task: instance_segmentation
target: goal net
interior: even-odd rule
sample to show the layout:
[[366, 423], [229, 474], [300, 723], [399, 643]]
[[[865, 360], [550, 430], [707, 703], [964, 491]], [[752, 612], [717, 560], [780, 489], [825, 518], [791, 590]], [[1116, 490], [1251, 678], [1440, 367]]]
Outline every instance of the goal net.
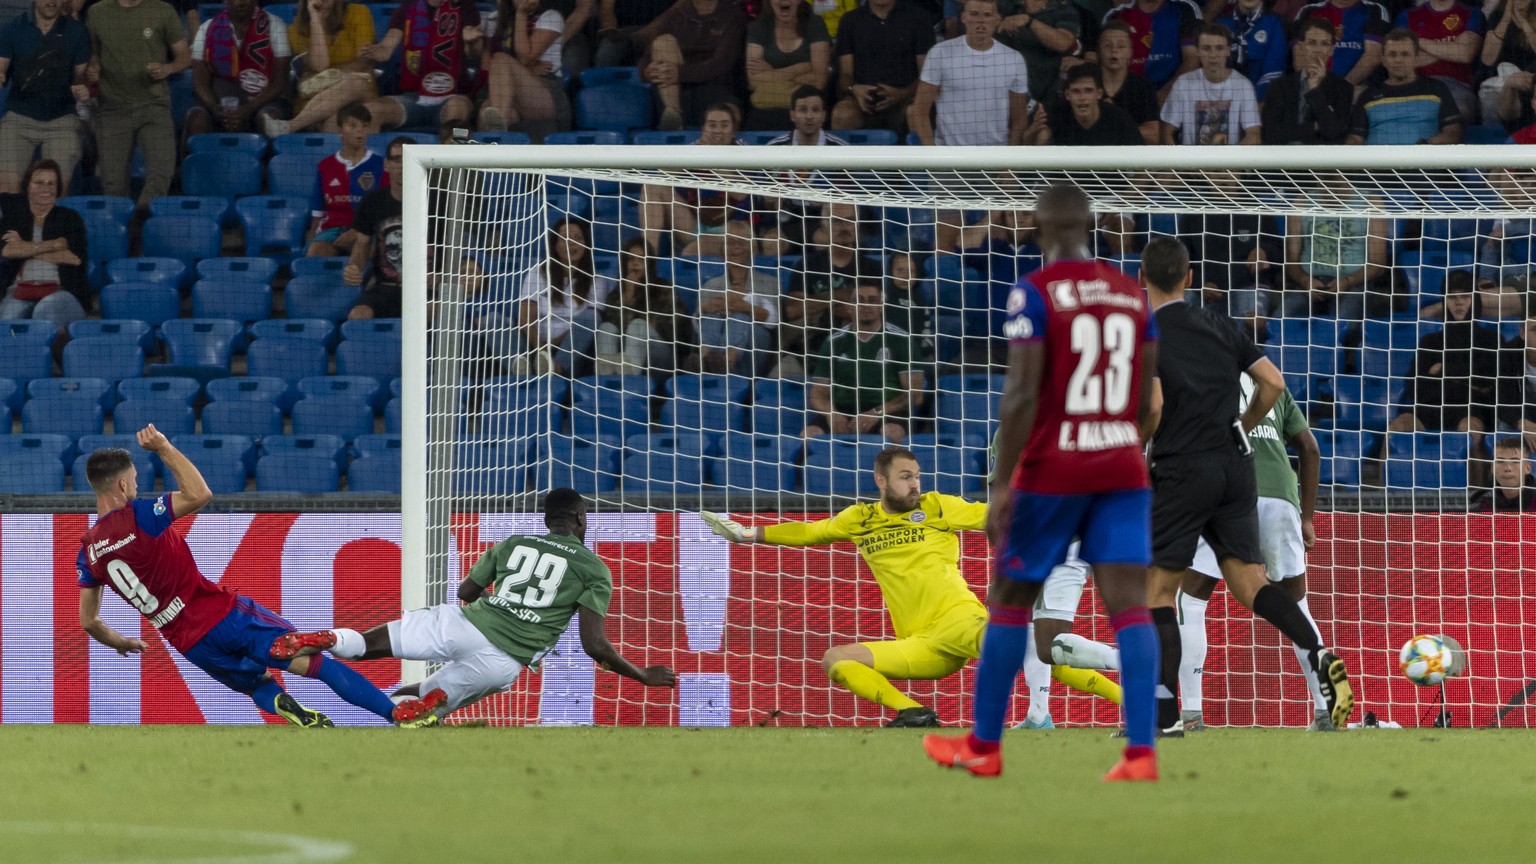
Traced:
[[[981, 499], [1007, 349], [999, 330], [1011, 284], [1041, 263], [1030, 214], [1039, 189], [1070, 179], [1092, 196], [1098, 221], [1092, 252], [1134, 274], [1149, 236], [1175, 234], [1190, 246], [1194, 277], [1188, 300], [1227, 310], [1281, 368], [1319, 446], [1321, 483], [1308, 574], [1311, 613], [1355, 674], [1361, 717], [1418, 726], [1440, 717], [1440, 690], [1416, 688], [1397, 672], [1397, 649], [1415, 633], [1448, 633], [1468, 649], [1471, 668], [1444, 689], [1455, 725], [1530, 725], [1523, 694], [1536, 673], [1536, 517], [1519, 515], [1536, 428], [1536, 349], [1524, 351], [1536, 197], [1536, 153], [1504, 147], [1140, 148], [690, 147], [684, 134], [668, 146], [471, 146], [407, 147], [405, 196], [404, 591], [407, 606], [447, 602], [479, 553], [511, 532], [542, 533], [541, 493], [572, 485], [592, 502], [588, 542], [612, 567], [616, 587], [607, 632], [626, 657], [678, 669], [679, 690], [651, 690], [592, 668], [571, 629], [538, 670], [462, 715], [504, 724], [872, 725], [889, 715], [828, 682], [820, 659], [834, 645], [893, 638], [877, 586], [850, 543], [820, 548], [730, 546], [697, 519], [700, 508], [726, 512], [747, 525], [820, 518], [877, 493], [870, 466], [881, 448], [897, 441], [919, 456], [926, 490]], [[1208, 724], [1304, 726], [1313, 709], [1290, 647], [1218, 589], [1210, 607], [1202, 707]], [[951, 724], [969, 720], [969, 670], [938, 682], [897, 682]], [[1057, 724], [1117, 723], [1115, 707], [1058, 689], [1051, 707]], [[963, 572], [983, 595], [989, 566], [984, 536], [963, 537]], [[1082, 600], [1076, 632], [1113, 641], [1091, 589]]]

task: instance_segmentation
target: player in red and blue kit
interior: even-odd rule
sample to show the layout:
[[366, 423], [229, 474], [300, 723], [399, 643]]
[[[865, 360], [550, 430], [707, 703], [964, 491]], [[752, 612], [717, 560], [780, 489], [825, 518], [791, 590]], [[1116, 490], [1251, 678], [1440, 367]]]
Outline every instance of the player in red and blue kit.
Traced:
[[79, 615], [82, 628], [99, 642], [123, 654], [145, 652], [147, 643], [118, 634], [100, 618], [103, 590], [107, 585], [140, 612], [183, 657], [229, 688], [250, 696], [261, 710], [284, 717], [290, 724], [310, 728], [334, 725], [324, 714], [302, 707], [267, 672], [274, 668], [321, 680], [346, 701], [391, 720], [395, 703], [358, 673], [334, 659], [321, 660], [319, 656], [279, 660], [270, 654], [273, 642], [296, 628], [255, 601], [237, 595], [202, 576], [183, 536], [169, 529], [175, 519], [195, 513], [211, 502], [212, 494], [197, 468], [151, 424], [138, 432], [138, 445], [157, 454], [175, 479], [178, 490], [149, 501], [136, 499], [137, 471], [127, 450], [105, 447], [89, 455], [86, 475], [97, 497], [98, 520], [83, 536], [77, 566], [81, 594]]
[[1202, 20], [1202, 9], [1191, 0], [1136, 0], [1111, 9], [1104, 17], [1104, 23], [1118, 19], [1132, 30], [1132, 57], [1129, 71], [1142, 75], [1155, 88], [1161, 89], [1178, 74], [1199, 68], [1195, 47], [1195, 32]]
[[1121, 651], [1127, 748], [1106, 780], [1156, 780], [1155, 691], [1159, 659], [1158, 638], [1146, 604], [1146, 569], [1151, 557], [1149, 475], [1141, 447], [1155, 427], [1151, 388], [1156, 366], [1156, 327], [1141, 286], [1115, 268], [1094, 261], [1089, 242], [1095, 223], [1087, 197], [1077, 186], [1066, 184], [1048, 188], [1038, 199], [1035, 216], [1045, 266], [1020, 280], [1008, 302], [1009, 365], [1000, 412], [997, 464], [1015, 469], [997, 472], [990, 499], [988, 533], [995, 557], [988, 620], [975, 680], [974, 729], [964, 736], [926, 735], [923, 748], [938, 763], [988, 777], [1002, 772], [1000, 742], [1005, 714], [1029, 643], [1032, 607], [1050, 571], [1065, 560], [1069, 543], [1080, 537], [1080, 557], [1091, 565]]
[[305, 253], [310, 256], [335, 256], [349, 253], [358, 235], [348, 232], [353, 223], [357, 205], [369, 191], [390, 185], [383, 157], [369, 150], [367, 144], [373, 116], [362, 103], [351, 103], [336, 114], [342, 146], [338, 152], [324, 158], [318, 163], [312, 197], [311, 241]]

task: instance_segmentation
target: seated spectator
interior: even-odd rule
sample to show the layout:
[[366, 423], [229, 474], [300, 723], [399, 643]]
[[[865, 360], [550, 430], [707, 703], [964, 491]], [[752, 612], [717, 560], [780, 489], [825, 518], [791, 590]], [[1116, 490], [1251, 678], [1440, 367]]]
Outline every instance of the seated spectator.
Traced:
[[1405, 379], [1400, 403], [1405, 409], [1390, 421], [1389, 430], [1399, 432], [1436, 431], [1485, 432], [1494, 428], [1501, 345], [1496, 328], [1476, 323], [1477, 305], [1473, 275], [1469, 270], [1456, 270], [1447, 275], [1445, 287], [1445, 324], [1443, 332], [1428, 333], [1420, 340], [1409, 375]]
[[1459, 144], [1462, 136], [1461, 117], [1450, 89], [1438, 79], [1420, 77], [1416, 72], [1419, 60], [1418, 37], [1408, 30], [1396, 29], [1386, 36], [1382, 53], [1382, 63], [1385, 73], [1382, 81], [1368, 85], [1357, 98], [1352, 116], [1350, 133], [1346, 140], [1347, 144]]
[[1280, 18], [1267, 9], [1264, 0], [1238, 0], [1225, 9], [1214, 21], [1232, 34], [1232, 63], [1254, 86], [1257, 99], [1263, 103], [1272, 82], [1278, 79], [1289, 67], [1286, 27]]
[[776, 275], [753, 269], [754, 245], [750, 234], [733, 232], [725, 237], [726, 270], [723, 275], [712, 278], [701, 286], [698, 303], [699, 323], [700, 368], [707, 373], [734, 373], [750, 375], [766, 364], [773, 345], [773, 330], [778, 324], [779, 281]]
[[479, 12], [472, 0], [404, 0], [391, 16], [386, 33], [379, 42], [362, 50], [360, 55], [375, 63], [386, 62], [404, 42], [400, 65], [399, 95], [384, 96], [367, 103], [379, 130], [424, 126], [435, 127], [450, 121], [466, 122], [473, 113], [473, 104], [468, 94], [473, 83], [467, 80], [470, 58], [479, 55], [483, 39]]
[[376, 42], [374, 19], [367, 5], [344, 0], [308, 0], [299, 4], [293, 23], [288, 28], [288, 37], [294, 56], [302, 58], [294, 117], [286, 121], [263, 114], [263, 129], [269, 138], [317, 127], [323, 132], [337, 132], [338, 113], [344, 105], [376, 98], [375, 63], [363, 51]]
[[610, 294], [595, 338], [596, 362], [595, 374], [642, 374], [662, 379], [694, 364], [699, 341], [690, 315], [679, 309], [673, 287], [657, 275], [655, 264], [643, 239], [636, 236], [625, 243], [619, 257], [618, 289]]
[[1159, 101], [1166, 100], [1168, 91], [1176, 77], [1197, 69], [1200, 63], [1192, 40], [1201, 21], [1202, 10], [1190, 0], [1136, 0], [1112, 9], [1104, 19], [1106, 26], [1113, 21], [1122, 22], [1128, 28], [1131, 39], [1132, 55], [1129, 65], [1130, 71], [1143, 76], [1158, 93]]
[[810, 85], [802, 85], [791, 95], [789, 118], [793, 126], [793, 131], [766, 141], [768, 146], [806, 146], [847, 145], [846, 141], [839, 137], [829, 134], [824, 130], [827, 114], [825, 96], [820, 88]]
[[841, 97], [832, 111], [832, 129], [888, 129], [904, 136], [908, 127], [906, 115], [917, 88], [918, 77], [934, 39], [929, 16], [909, 0], [869, 0], [866, 4], [842, 17], [837, 35], [838, 81]]
[[1221, 25], [1207, 24], [1198, 28], [1197, 49], [1201, 68], [1179, 76], [1173, 84], [1162, 110], [1165, 144], [1206, 145], [1257, 145], [1260, 141], [1260, 117], [1253, 84], [1230, 68], [1231, 34]]
[[593, 349], [603, 305], [613, 286], [612, 280], [596, 274], [589, 242], [590, 228], [586, 221], [575, 217], [567, 217], [555, 223], [549, 231], [545, 268], [532, 270], [522, 278], [518, 293], [521, 309], [519, 324], [525, 348], [520, 354], [549, 357], [552, 362], [550, 372], [575, 378], [592, 374], [595, 364]]
[[1526, 448], [1520, 437], [1501, 438], [1494, 447], [1492, 477], [1494, 486], [1478, 496], [1471, 509], [1475, 512], [1536, 512], [1536, 478], [1532, 477]]
[[397, 136], [387, 144], [384, 162], [389, 182], [365, 194], [357, 206], [352, 226], [351, 250], [348, 263], [343, 270], [343, 282], [365, 287], [356, 304], [349, 312], [348, 319], [401, 318], [402, 300], [402, 207], [401, 190], [403, 147], [412, 139]]
[[1501, 109], [1501, 95], [1509, 78], [1518, 73], [1525, 73], [1528, 82], [1530, 69], [1536, 68], [1536, 4], [1529, 0], [1500, 0], [1492, 14], [1480, 52], [1480, 65], [1494, 73], [1479, 84], [1480, 115], [1483, 123], [1491, 125], [1497, 121], [1506, 119]]
[[1108, 99], [1129, 113], [1138, 126], [1144, 142], [1148, 144], [1161, 144], [1160, 107], [1156, 91], [1143, 76], [1130, 70], [1133, 53], [1131, 28], [1122, 21], [1116, 20], [1105, 23], [1097, 42], [1101, 81]]
[[[857, 212], [853, 204], [831, 203], [825, 205], [823, 221], [813, 229], [798, 271], [793, 274], [781, 305], [780, 350], [791, 370], [806, 358], [816, 355], [826, 340], [843, 323], [837, 321], [833, 301], [840, 295], [850, 294], [857, 279], [881, 274], [882, 262], [864, 254], [859, 246]], [[796, 377], [804, 372], [781, 372], [780, 377]]]
[[89, 313], [93, 304], [84, 266], [89, 259], [85, 223], [78, 213], [57, 204], [64, 181], [59, 165], [46, 159], [33, 163], [22, 177], [23, 194], [8, 197], [0, 211], [0, 283], [7, 287], [0, 304], [0, 319], [37, 319], [51, 321], [62, 330]]
[[826, 87], [831, 55], [831, 41], [821, 17], [812, 14], [810, 5], [802, 0], [770, 0], [767, 9], [748, 29], [745, 66], [751, 106], [745, 127], [756, 130], [774, 130], [788, 127], [792, 95], [799, 87], [808, 85], [822, 91]]
[[1352, 86], [1359, 87], [1368, 82], [1381, 64], [1384, 38], [1391, 26], [1385, 8], [1372, 0], [1321, 0], [1305, 7], [1299, 12], [1296, 21], [1303, 21], [1310, 18], [1322, 18], [1330, 24], [1336, 36], [1336, 46], [1330, 62], [1330, 72], [1345, 78]]
[[262, 130], [259, 119], [268, 116], [278, 120], [290, 116], [287, 98], [292, 53], [284, 23], [252, 0], [224, 0], [225, 10], [201, 25], [191, 45], [193, 93], [197, 101], [188, 111], [184, 125], [185, 137], [214, 131], [237, 132]]
[[486, 42], [483, 65], [487, 72], [487, 97], [480, 110], [480, 129], [495, 131], [517, 128], [529, 134], [534, 143], [541, 143], [548, 134], [568, 128], [571, 122], [571, 109], [561, 74], [562, 44], [565, 37], [565, 19], [552, 6], [554, 0], [500, 0], [496, 33]]
[[[1536, 259], [1536, 221], [1529, 218], [1502, 218], [1479, 222], [1478, 234], [1477, 268], [1483, 311], [1494, 317], [1513, 317], [1525, 315], [1528, 305], [1527, 297], [1532, 287], [1532, 266]], [[1500, 169], [1487, 172], [1489, 183], [1503, 205], [1536, 212], [1536, 172], [1529, 170]], [[1529, 139], [1516, 143], [1536, 143], [1536, 127], [1531, 127]]]
[[999, 8], [1004, 17], [999, 25], [997, 40], [1021, 53], [1026, 63], [1028, 81], [1034, 93], [1044, 94], [1056, 89], [1061, 79], [1063, 58], [1076, 56], [1080, 49], [1081, 19], [1077, 7], [1069, 0], [1003, 0]]
[[182, 24], [174, 9], [162, 0], [113, 0], [92, 5], [87, 21], [93, 48], [92, 60], [87, 64], [86, 83], [99, 86], [99, 110], [94, 123], [98, 150], [97, 169], [105, 195], [128, 197], [131, 192], [130, 161], [136, 146], [144, 156], [145, 176], [137, 201], [136, 218], [147, 218], [149, 202], [168, 193], [176, 166], [177, 148], [167, 78], [191, 67], [190, 53]]
[[[1364, 317], [1369, 292], [1372, 315], [1390, 313], [1390, 294], [1376, 290], [1383, 279], [1390, 277], [1389, 220], [1359, 216], [1305, 216], [1286, 217], [1284, 314], [1289, 317], [1304, 317], [1314, 314], [1332, 314], [1342, 319], [1359, 320]], [[1317, 175], [1314, 188], [1305, 194], [1316, 197], [1322, 207], [1359, 211], [1372, 205], [1343, 172], [1324, 172]]]
[[318, 163], [312, 201], [311, 240], [306, 253], [310, 256], [334, 256], [349, 253], [358, 235], [350, 230], [354, 222], [358, 205], [366, 194], [390, 183], [390, 175], [386, 171], [383, 157], [368, 150], [367, 143], [371, 127], [371, 117], [363, 104], [355, 103], [342, 108], [338, 115], [342, 148]]
[[608, 67], [634, 65], [641, 55], [634, 42], [634, 37], [643, 28], [656, 20], [674, 4], [672, 0], [601, 0], [598, 10], [598, 41], [592, 64], [597, 67]]
[[719, 103], [736, 103], [738, 87], [737, 72], [745, 45], [747, 18], [740, 6], [728, 0], [676, 0], [671, 8], [631, 37], [641, 56], [639, 67], [643, 80], [653, 85], [662, 110], [656, 128], [668, 131], [703, 122], [707, 107]]
[[1028, 123], [1029, 89], [1026, 65], [1020, 53], [998, 42], [994, 34], [1002, 19], [997, 10], [999, 0], [966, 0], [963, 13], [966, 29], [965, 36], [934, 45], [926, 57], [909, 115], [909, 124], [924, 146], [997, 146], [1023, 143], [1023, 133]]
[[1105, 98], [1098, 67], [1093, 64], [1081, 64], [1067, 71], [1061, 107], [1048, 111], [1049, 125], [1041, 124], [1034, 143], [1064, 146], [1132, 146], [1144, 144], [1138, 125], [1129, 113]]
[[1536, 310], [1527, 313], [1519, 333], [1503, 344], [1500, 362], [1497, 420], [1503, 425], [1519, 430], [1523, 437], [1528, 451], [1536, 444]]
[[1261, 107], [1261, 141], [1267, 145], [1308, 144], [1343, 144], [1347, 135], [1354, 102], [1354, 87], [1345, 79], [1329, 71], [1329, 65], [1335, 42], [1333, 27], [1323, 18], [1307, 18], [1298, 26], [1299, 38], [1291, 47], [1296, 71], [1285, 73], [1274, 81]]
[[[1256, 316], [1269, 311], [1267, 300], [1274, 288], [1271, 262], [1279, 258], [1279, 248], [1267, 248], [1256, 207], [1248, 210], [1231, 210], [1220, 213], [1191, 213], [1178, 215], [1178, 235], [1189, 248], [1195, 282], [1186, 296], [1193, 305], [1212, 306], [1257, 330]], [[1201, 179], [1208, 184], [1205, 194], [1212, 200], [1240, 201], [1247, 197], [1242, 171], [1211, 171]]]
[[562, 16], [564, 27], [560, 68], [569, 72], [574, 77], [579, 77], [580, 73], [591, 66], [596, 46], [590, 38], [587, 24], [592, 20], [597, 8], [597, 0], [554, 0], [555, 10]]
[[1499, 121], [1516, 135], [1530, 124], [1536, 124], [1536, 70], [1536, 62], [1530, 69], [1514, 71], [1504, 78], [1499, 97], [1497, 109]]
[[1422, 4], [1399, 12], [1395, 26], [1415, 33], [1419, 39], [1418, 76], [1440, 80], [1452, 91], [1464, 125], [1478, 123], [1479, 108], [1473, 87], [1474, 64], [1479, 58], [1486, 22], [1481, 8], [1472, 8], [1456, 0], [1426, 0]]
[[[716, 191], [681, 185], [673, 186], [648, 185], [643, 188], [641, 219], [646, 239], [654, 253], [658, 254], [671, 250], [674, 254], [716, 256], [723, 254], [723, 236], [733, 223], [750, 223], [754, 212], [752, 197], [744, 193]], [[719, 103], [707, 109], [701, 135], [696, 144], [706, 146], [722, 146], [739, 145], [740, 111], [733, 103]], [[663, 248], [662, 241], [664, 233], [670, 233], [670, 247]]]
[[884, 322], [882, 292], [877, 280], [860, 280], [854, 298], [855, 309], [851, 326], [837, 332], [816, 356], [808, 398], [809, 418], [803, 434], [808, 438], [828, 434], [878, 434], [895, 444], [906, 440], [910, 414], [925, 383], [922, 372], [911, 367], [917, 356], [912, 337], [900, 328]]
[[0, 194], [21, 192], [20, 178], [34, 150], [40, 147], [42, 158], [56, 162], [67, 185], [81, 153], [80, 126], [75, 104], [90, 98], [84, 80], [86, 67], [91, 55], [90, 37], [84, 24], [69, 15], [61, 15], [62, 0], [33, 0], [29, 9], [0, 29], [0, 84], [12, 83], [4, 117], [0, 121]]
[[895, 252], [890, 255], [884, 285], [885, 315], [887, 322], [902, 329], [918, 340], [919, 357], [926, 360], [935, 359], [935, 336], [934, 321], [937, 311], [922, 289], [918, 274], [919, 270], [909, 252]]

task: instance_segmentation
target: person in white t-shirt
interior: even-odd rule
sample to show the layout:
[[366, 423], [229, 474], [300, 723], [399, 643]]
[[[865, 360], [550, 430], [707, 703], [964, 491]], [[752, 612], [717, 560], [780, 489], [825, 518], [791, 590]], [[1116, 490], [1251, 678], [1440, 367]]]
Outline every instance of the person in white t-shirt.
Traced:
[[561, 73], [562, 51], [566, 36], [566, 22], [550, 0], [501, 0], [497, 32], [485, 45], [483, 62], [487, 71], [487, 98], [480, 111], [480, 129], [500, 132], [515, 125], [528, 133], [538, 144], [546, 135], [569, 126], [570, 110]]
[[1243, 144], [1257, 146], [1260, 142], [1260, 114], [1253, 84], [1229, 66], [1231, 34], [1221, 25], [1206, 23], [1199, 28], [1196, 46], [1201, 67], [1177, 77], [1162, 110], [1163, 144], [1207, 145]]
[[[909, 125], [924, 145], [977, 146], [1023, 144], [1030, 100], [1026, 66], [1023, 55], [995, 40], [994, 35], [1002, 20], [996, 0], [966, 0], [961, 17], [966, 30], [964, 37], [936, 44], [927, 55], [909, 116]], [[937, 131], [932, 117], [936, 105]]]

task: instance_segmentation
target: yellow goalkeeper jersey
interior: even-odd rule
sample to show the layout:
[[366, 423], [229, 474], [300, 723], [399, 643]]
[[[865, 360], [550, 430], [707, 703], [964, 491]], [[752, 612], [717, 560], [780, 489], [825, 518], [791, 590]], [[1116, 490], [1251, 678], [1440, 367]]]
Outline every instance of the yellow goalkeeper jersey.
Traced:
[[984, 529], [988, 505], [930, 491], [921, 496], [918, 508], [908, 513], [888, 514], [878, 501], [852, 505], [831, 518], [808, 523], [784, 523], [764, 527], [763, 538], [767, 543], [796, 546], [814, 545], [846, 540], [854, 542], [879, 584], [897, 637], [902, 639], [922, 632], [956, 606], [971, 605], [985, 614], [985, 608], [959, 572], [959, 531]]

